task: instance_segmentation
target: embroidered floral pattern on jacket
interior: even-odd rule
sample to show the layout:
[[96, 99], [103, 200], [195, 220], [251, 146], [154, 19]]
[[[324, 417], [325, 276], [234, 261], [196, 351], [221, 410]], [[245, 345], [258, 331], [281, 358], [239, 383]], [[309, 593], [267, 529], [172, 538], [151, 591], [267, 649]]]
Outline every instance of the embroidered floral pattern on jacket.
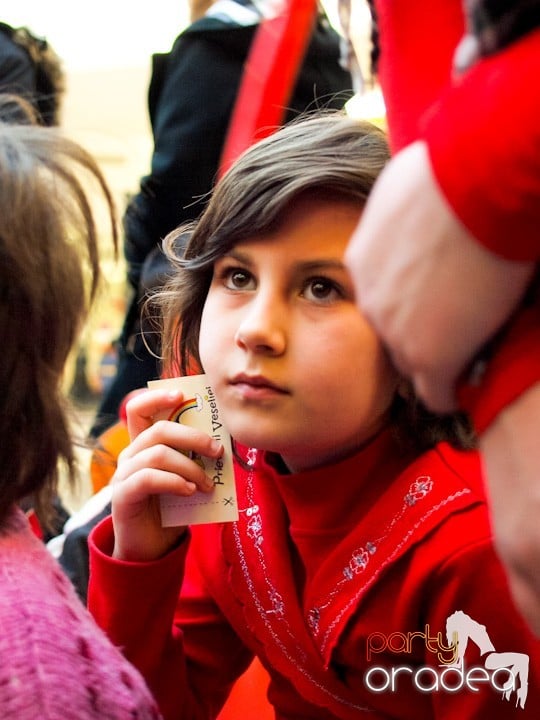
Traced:
[[337, 583], [335, 588], [329, 596], [317, 607], [311, 608], [307, 614], [308, 624], [314, 636], [318, 635], [320, 631], [319, 621], [321, 616], [321, 610], [327, 607], [340, 592], [342, 584], [350, 581], [357, 575], [364, 572], [368, 565], [372, 556], [376, 554], [379, 544], [388, 537], [397, 523], [401, 520], [409, 508], [413, 507], [418, 502], [424, 499], [433, 489], [433, 480], [428, 476], [423, 475], [418, 477], [410, 486], [403, 499], [402, 509], [392, 518], [383, 532], [379, 537], [366, 542], [363, 546], [353, 551], [348, 564], [343, 567], [341, 580]]
[[[243, 576], [258, 613], [275, 645], [279, 648], [285, 658], [302, 674], [305, 679], [325, 695], [347, 708], [356, 712], [372, 712], [371, 708], [352, 702], [334, 692], [328, 685], [319, 681], [306, 667], [309, 663], [304, 649], [300, 644], [289, 626], [282, 596], [275, 587], [269, 575], [264, 554], [264, 542], [263, 523], [257, 503], [255, 502], [253, 485], [254, 473], [249, 471], [246, 481], [246, 497], [248, 506], [239, 510], [240, 516], [238, 521], [232, 524], [235, 543]], [[246, 559], [239, 526], [244, 521], [246, 525], [245, 535], [251, 539], [257, 552], [267, 592], [266, 596], [270, 603], [270, 607], [265, 607], [257, 589]], [[257, 450], [248, 451], [247, 462], [248, 466], [254, 466], [257, 456]], [[285, 638], [280, 637], [280, 632], [285, 632]], [[278, 621], [279, 625], [274, 627], [274, 623]]]
[[[319, 639], [321, 650], [324, 651], [333, 630], [340, 622], [351, 606], [355, 606], [359, 598], [385, 567], [390, 564], [415, 533], [418, 528], [435, 513], [448, 504], [462, 496], [470, 494], [470, 489], [464, 488], [432, 506], [415, 522], [409, 527], [401, 539], [385, 557], [377, 569], [365, 583], [357, 588], [356, 592], [350, 597], [349, 601], [340, 611], [336, 613], [332, 622], [326, 626], [325, 634]], [[347, 574], [347, 567], [343, 570], [344, 579], [337, 583], [335, 588], [328, 596], [326, 601], [320, 604], [317, 609], [319, 617], [322, 610], [326, 609], [341, 592], [343, 584], [351, 580], [354, 576]], [[311, 627], [314, 637], [320, 633], [320, 626]], [[374, 542], [375, 547], [387, 537], [388, 533]], [[389, 527], [389, 528], [398, 521], [395, 517]], [[408, 493], [405, 498], [411, 497]], [[413, 507], [416, 503], [407, 506]]]

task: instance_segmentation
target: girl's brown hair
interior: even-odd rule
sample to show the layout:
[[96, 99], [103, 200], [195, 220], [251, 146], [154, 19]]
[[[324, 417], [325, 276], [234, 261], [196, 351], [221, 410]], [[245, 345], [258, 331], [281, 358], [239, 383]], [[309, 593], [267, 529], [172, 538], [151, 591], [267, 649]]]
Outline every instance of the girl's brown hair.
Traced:
[[0, 528], [13, 504], [29, 496], [33, 498], [37, 510], [45, 517], [57, 485], [59, 460], [65, 462], [70, 480], [75, 476], [75, 461], [68, 413], [61, 386], [64, 366], [98, 286], [99, 273], [98, 236], [88, 191], [82, 183], [81, 170], [96, 180], [107, 206], [115, 245], [116, 241], [113, 201], [100, 170], [90, 155], [75, 143], [60, 135], [57, 129], [25, 124], [12, 124], [4, 120], [3, 107], [13, 107], [13, 99], [0, 97], [0, 334], [3, 344], [0, 366], [0, 386], [3, 406], [0, 416]]
[[[214, 263], [239, 243], [274, 232], [286, 216], [288, 208], [301, 196], [306, 194], [352, 200], [362, 209], [377, 178], [390, 156], [385, 133], [371, 123], [356, 120], [340, 112], [329, 112], [301, 119], [284, 127], [247, 150], [217, 184], [206, 209], [199, 221], [191, 226], [183, 226], [169, 234], [163, 248], [176, 271], [166, 289], [158, 295], [157, 302], [164, 316], [163, 343], [165, 364], [185, 374], [199, 365], [198, 344], [201, 315], [212, 277]], [[448, 440], [459, 446], [469, 445], [469, 432], [463, 418], [437, 418], [425, 410], [407, 387], [405, 401], [402, 395], [396, 397], [393, 410], [394, 424], [403, 440], [420, 449], [431, 446], [440, 440]]]

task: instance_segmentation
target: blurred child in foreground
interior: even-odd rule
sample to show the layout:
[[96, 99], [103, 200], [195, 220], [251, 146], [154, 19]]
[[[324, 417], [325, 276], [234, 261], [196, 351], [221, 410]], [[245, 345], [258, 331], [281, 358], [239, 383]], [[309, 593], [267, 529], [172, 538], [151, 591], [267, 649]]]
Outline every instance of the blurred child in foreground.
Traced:
[[[95, 180], [108, 207], [115, 235], [112, 200], [98, 167], [89, 155], [54, 129], [33, 126], [32, 107], [12, 97], [0, 96], [0, 162], [0, 333], [3, 343], [0, 365], [0, 390], [3, 404], [0, 420], [0, 714], [3, 720], [125, 719], [159, 719], [159, 712], [142, 679], [105, 637], [77, 598], [70, 583], [32, 530], [20, 506], [27, 497], [46, 519], [50, 513], [57, 488], [60, 461], [71, 481], [75, 475], [75, 459], [68, 412], [62, 390], [64, 364], [76, 340], [90, 302], [97, 290], [99, 275], [97, 232], [87, 190], [83, 187], [81, 172]], [[12, 124], [5, 119], [19, 102], [19, 110], [26, 114], [27, 123]]]

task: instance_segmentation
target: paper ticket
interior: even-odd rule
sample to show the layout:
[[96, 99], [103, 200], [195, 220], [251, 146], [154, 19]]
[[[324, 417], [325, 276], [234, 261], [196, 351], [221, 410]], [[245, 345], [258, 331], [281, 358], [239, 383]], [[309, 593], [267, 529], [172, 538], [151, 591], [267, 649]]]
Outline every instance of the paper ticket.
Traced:
[[185, 397], [174, 410], [167, 413], [162, 419], [168, 419], [203, 431], [216, 440], [222, 443], [225, 449], [223, 456], [217, 459], [191, 454], [194, 460], [202, 466], [206, 474], [214, 481], [214, 489], [210, 493], [196, 492], [188, 497], [165, 494], [160, 497], [162, 526], [174, 526], [233, 521], [238, 520], [238, 512], [230, 436], [224, 427], [221, 416], [214, 393], [205, 375], [199, 375], [151, 381], [147, 384], [150, 389], [163, 388], [170, 389], [179, 388]]

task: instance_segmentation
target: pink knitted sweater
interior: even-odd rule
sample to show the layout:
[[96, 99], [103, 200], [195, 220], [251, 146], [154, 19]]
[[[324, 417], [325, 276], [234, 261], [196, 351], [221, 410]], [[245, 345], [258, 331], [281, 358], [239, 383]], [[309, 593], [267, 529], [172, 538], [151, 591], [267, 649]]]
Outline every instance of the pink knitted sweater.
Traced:
[[76, 595], [70, 583], [44, 546], [33, 534], [23, 513], [15, 508], [5, 526], [0, 529], [0, 719], [9, 720], [159, 720], [160, 714], [142, 678], [98, 628]]

